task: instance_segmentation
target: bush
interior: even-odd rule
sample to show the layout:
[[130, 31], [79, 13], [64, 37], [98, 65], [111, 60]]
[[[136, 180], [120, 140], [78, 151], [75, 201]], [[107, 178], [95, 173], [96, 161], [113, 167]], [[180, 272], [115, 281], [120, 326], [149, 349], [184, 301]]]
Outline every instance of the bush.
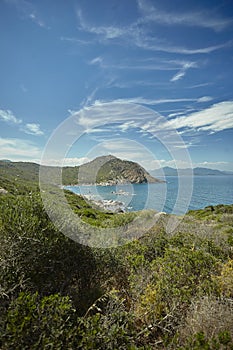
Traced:
[[[217, 299], [212, 296], [203, 296], [205, 297], [193, 301], [184, 319], [179, 328], [179, 343], [183, 345], [187, 343], [191, 344], [195, 346], [202, 341], [206, 345], [212, 346], [216, 342], [223, 345], [225, 340], [229, 339], [228, 345], [233, 339], [233, 320], [232, 316], [233, 312], [233, 301], [225, 299]], [[197, 349], [197, 347], [190, 347], [190, 349]], [[208, 349], [213, 349], [210, 347], [205, 347]]]
[[221, 271], [221, 275], [216, 278], [218, 285], [219, 285], [220, 293], [226, 297], [231, 298], [233, 298], [233, 260], [229, 260], [228, 262], [224, 264]]
[[8, 309], [2, 334], [0, 337], [1, 350], [34, 349], [66, 349], [73, 348], [74, 343], [75, 325], [75, 312], [68, 297], [63, 297], [57, 294], [44, 297], [40, 299], [38, 293], [32, 294], [22, 292], [10, 305]]

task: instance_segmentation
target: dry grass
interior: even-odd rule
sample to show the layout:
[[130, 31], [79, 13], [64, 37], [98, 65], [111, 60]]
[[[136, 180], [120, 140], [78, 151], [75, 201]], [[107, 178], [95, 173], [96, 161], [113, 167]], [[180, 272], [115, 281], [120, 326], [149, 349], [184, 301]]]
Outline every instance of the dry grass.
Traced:
[[179, 330], [179, 340], [181, 344], [184, 344], [187, 339], [197, 333], [203, 332], [208, 340], [212, 339], [221, 332], [229, 331], [233, 340], [233, 299], [219, 299], [212, 297], [206, 296], [192, 303], [186, 315], [186, 317], [182, 323]]

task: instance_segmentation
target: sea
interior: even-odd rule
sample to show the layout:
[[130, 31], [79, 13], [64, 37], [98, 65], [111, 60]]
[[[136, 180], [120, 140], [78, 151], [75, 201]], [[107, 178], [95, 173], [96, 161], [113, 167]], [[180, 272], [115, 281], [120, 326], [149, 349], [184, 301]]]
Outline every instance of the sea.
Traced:
[[215, 176], [217, 175], [210, 175], [208, 176], [179, 176], [167, 176], [164, 183], [144, 184], [130, 184], [110, 186], [89, 185], [77, 186], [66, 186], [67, 189], [77, 194], [80, 194], [94, 200], [104, 200], [119, 201], [123, 203], [125, 211], [137, 211], [145, 209], [153, 209], [162, 212], [180, 215], [184, 214], [190, 210], [202, 209], [208, 206], [214, 206], [220, 204], [233, 204], [233, 175]]

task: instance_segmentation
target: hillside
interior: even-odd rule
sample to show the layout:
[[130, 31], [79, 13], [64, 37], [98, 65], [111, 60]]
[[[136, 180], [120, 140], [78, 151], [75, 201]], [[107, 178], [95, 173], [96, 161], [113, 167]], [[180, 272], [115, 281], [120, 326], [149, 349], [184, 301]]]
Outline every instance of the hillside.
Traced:
[[[63, 167], [62, 170], [63, 184], [65, 185], [81, 183], [106, 183], [110, 184], [125, 183], [149, 183], [162, 182], [150, 175], [147, 171], [138, 164], [131, 161], [122, 160], [110, 155], [99, 157], [90, 162], [80, 166], [68, 167]], [[28, 162], [15, 162], [0, 160], [0, 187], [1, 187], [14, 192], [18, 186], [16, 185], [18, 184], [22, 186], [34, 183], [34, 185], [38, 185], [40, 165]], [[58, 169], [57, 167], [48, 166], [44, 167], [52, 179], [51, 174]]]
[[92, 161], [79, 167], [79, 183], [106, 183], [110, 184], [125, 183], [151, 183], [162, 182], [152, 176], [142, 167], [138, 164], [134, 162], [130, 161], [122, 160], [111, 155], [98, 157]]
[[[0, 346], [1, 350], [16, 349], [62, 349], [93, 350], [130, 349], [139, 350], [162, 349], [179, 350], [220, 349], [231, 350], [233, 342], [233, 228], [233, 206], [219, 206], [191, 212], [183, 217], [161, 214], [157, 222], [144, 236], [112, 249], [98, 249], [78, 244], [61, 233], [50, 221], [44, 209], [38, 192], [21, 195], [0, 194]], [[139, 213], [115, 214], [102, 213], [93, 209], [79, 196], [67, 192], [69, 202], [74, 211], [84, 221], [95, 227], [115, 227], [129, 224]], [[175, 230], [171, 233], [166, 230], [169, 220], [175, 223]], [[139, 234], [142, 229], [137, 219], [135, 228]], [[153, 211], [143, 213], [149, 218]], [[72, 230], [72, 223], [67, 216], [67, 220]]]
[[[6, 168], [2, 178], [10, 188], [16, 189], [13, 196], [11, 191], [0, 195], [0, 346], [1, 350], [16, 349], [49, 349], [92, 350], [131, 349], [138, 350], [149, 349], [192, 350], [207, 349], [212, 350], [219, 349], [232, 350], [233, 339], [233, 205], [226, 206], [220, 205], [190, 212], [181, 217], [167, 214], [159, 214], [153, 211], [115, 214], [103, 212], [91, 207], [82, 197], [65, 190], [66, 197], [73, 211], [81, 220], [81, 225], [90, 224], [96, 233], [98, 227], [107, 228], [107, 236], [97, 236], [105, 243], [107, 238], [114, 241], [114, 248], [98, 248], [82, 245], [62, 234], [50, 220], [44, 208], [39, 190], [29, 178], [24, 166], [20, 176], [21, 164], [13, 164]], [[142, 222], [156, 216], [155, 225], [145, 232]], [[71, 216], [67, 215], [64, 219], [64, 225], [69, 225], [72, 234], [75, 226]], [[122, 226], [126, 227], [124, 237], [116, 235], [111, 236], [112, 228], [120, 231]], [[50, 196], [51, 204], [57, 203], [60, 199], [55, 191], [51, 191]], [[31, 175], [35, 174], [37, 167], [26, 163], [26, 168], [31, 170]], [[6, 177], [9, 169], [13, 169], [11, 178]], [[130, 227], [133, 222], [133, 237]], [[102, 158], [96, 161], [104, 162]], [[110, 161], [115, 161], [111, 156]]]

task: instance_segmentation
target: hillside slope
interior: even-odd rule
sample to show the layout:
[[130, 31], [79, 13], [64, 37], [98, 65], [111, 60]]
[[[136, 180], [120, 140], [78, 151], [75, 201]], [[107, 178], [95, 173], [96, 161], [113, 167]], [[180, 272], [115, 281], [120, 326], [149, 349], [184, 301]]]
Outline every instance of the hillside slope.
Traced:
[[[81, 183], [105, 183], [109, 184], [128, 183], [151, 183], [162, 182], [150, 175], [145, 169], [135, 162], [122, 160], [111, 155], [98, 157], [90, 162], [79, 166], [72, 167], [68, 166], [62, 168], [62, 172], [63, 184], [65, 185]], [[40, 165], [28, 162], [8, 162], [0, 160], [0, 187], [7, 188], [7, 180], [12, 180], [15, 184], [22, 181], [25, 185], [30, 182], [39, 183], [39, 175]], [[55, 179], [57, 174], [57, 167], [48, 166], [44, 167], [48, 173], [48, 177]], [[50, 175], [54, 173], [54, 177]]]
[[79, 183], [106, 183], [110, 184], [127, 183], [155, 183], [160, 181], [152, 176], [142, 167], [138, 164], [134, 162], [130, 161], [122, 160], [111, 155], [98, 157], [92, 161], [79, 167]]

